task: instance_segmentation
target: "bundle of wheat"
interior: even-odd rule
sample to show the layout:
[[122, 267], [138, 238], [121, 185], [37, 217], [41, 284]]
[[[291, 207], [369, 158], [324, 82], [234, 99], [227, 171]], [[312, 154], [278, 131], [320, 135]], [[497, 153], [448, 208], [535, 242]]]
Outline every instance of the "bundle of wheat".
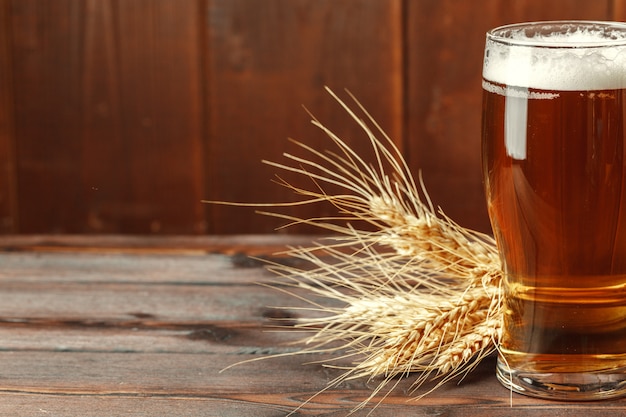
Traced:
[[[311, 247], [290, 248], [287, 255], [306, 262], [307, 268], [275, 263], [268, 266], [281, 278], [278, 282], [283, 290], [286, 284], [332, 301], [325, 305], [310, 300], [313, 317], [300, 319], [295, 327], [313, 332], [304, 341], [305, 349], [291, 354], [334, 351], [343, 353], [340, 358], [353, 357], [352, 366], [345, 367], [342, 375], [329, 383], [329, 388], [351, 378], [379, 378], [379, 382], [369, 398], [356, 408], [361, 408], [385, 390], [388, 394], [402, 377], [414, 376], [413, 388], [418, 389], [425, 381], [436, 380], [435, 388], [464, 372], [468, 372], [482, 359], [497, 349], [500, 337], [502, 312], [501, 265], [494, 240], [489, 236], [464, 228], [433, 207], [420, 177], [419, 188], [397, 147], [353, 95], [356, 112], [329, 89], [328, 91], [365, 132], [374, 151], [375, 161], [370, 164], [357, 154], [340, 138], [313, 117], [312, 123], [325, 132], [338, 149], [321, 152], [299, 142], [293, 141], [309, 154], [307, 158], [286, 154], [292, 165], [264, 161], [277, 168], [303, 175], [313, 180], [314, 187], [310, 190], [295, 187], [282, 180], [278, 181], [304, 198], [297, 203], [271, 204], [275, 207], [327, 201], [337, 208], [338, 216], [331, 218], [302, 219], [274, 212], [263, 213], [297, 223], [313, 225], [327, 230], [333, 236], [321, 240]], [[341, 188], [341, 193], [332, 194], [325, 192], [324, 184]], [[366, 122], [357, 115], [356, 111], [364, 113]], [[368, 223], [368, 227], [357, 227], [362, 222]]]

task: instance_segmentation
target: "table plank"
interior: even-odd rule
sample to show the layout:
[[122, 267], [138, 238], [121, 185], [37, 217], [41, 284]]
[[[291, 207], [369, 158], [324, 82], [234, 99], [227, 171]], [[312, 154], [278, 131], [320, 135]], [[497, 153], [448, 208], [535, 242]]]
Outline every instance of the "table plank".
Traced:
[[[32, 322], [46, 320], [45, 324], [53, 325], [57, 322], [74, 321], [78, 324], [104, 327], [115, 326], [125, 327], [160, 326], [180, 327], [175, 323], [196, 325], [205, 322], [223, 321], [228, 322], [245, 322], [256, 321], [273, 315], [292, 314], [275, 311], [274, 307], [286, 303], [285, 296], [276, 290], [259, 286], [240, 286], [132, 284], [100, 283], [86, 285], [80, 282], [59, 284], [35, 283], [0, 283], [0, 316], [6, 321], [32, 320]], [[288, 304], [304, 303], [290, 300]]]
[[[315, 361], [337, 359], [339, 354], [274, 356], [283, 353], [296, 353], [303, 345], [295, 342], [306, 336], [287, 326], [269, 331], [284, 318], [288, 324], [308, 313], [298, 309], [306, 304], [284, 293], [255, 283], [271, 281], [274, 277], [262, 268], [262, 263], [241, 261], [249, 253], [269, 258], [286, 241], [251, 237], [219, 239], [172, 239], [56, 237], [42, 244], [42, 239], [0, 237], [0, 290], [0, 415], [117, 416], [286, 416], [340, 375], [341, 370], [324, 367]], [[545, 401], [508, 393], [495, 379], [493, 357], [484, 361], [461, 385], [449, 384], [417, 402], [410, 400], [411, 377], [403, 381], [373, 412], [371, 406], [355, 415], [390, 416], [587, 416], [599, 415], [626, 416], [626, 400], [579, 403]], [[345, 416], [370, 394], [378, 381], [348, 380], [321, 394], [293, 414], [305, 416]], [[250, 359], [256, 359], [219, 373], [226, 367]], [[348, 365], [343, 358], [338, 364]]]
[[0, 251], [26, 251], [31, 252], [62, 251], [74, 253], [78, 252], [113, 253], [150, 253], [155, 254], [170, 253], [189, 254], [218, 253], [230, 255], [238, 254], [255, 255], [267, 255], [284, 251], [287, 246], [293, 246], [310, 245], [312, 241], [324, 239], [324, 236], [304, 235], [259, 234], [255, 235], [206, 235], [154, 236], [130, 235], [0, 235]]
[[252, 354], [267, 355], [301, 350], [303, 334], [290, 331], [277, 332], [254, 326], [225, 328], [207, 324], [190, 329], [169, 330], [165, 329], [113, 328], [94, 328], [88, 329], [77, 326], [72, 328], [54, 327], [34, 328], [30, 323], [21, 328], [9, 327], [0, 327], [0, 351], [108, 352], [119, 353], [177, 353], [210, 354]]
[[227, 402], [221, 399], [203, 398], [140, 397], [80, 395], [76, 396], [66, 395], [32, 394], [15, 393], [5, 394], [0, 393], [0, 415], [7, 416], [48, 416], [81, 417], [121, 416], [130, 417], [157, 416], [180, 417], [240, 417], [245, 416], [266, 417], [285, 416], [290, 410], [285, 407], [278, 406], [271, 404], [258, 404], [233, 401]]
[[[273, 398], [266, 398], [264, 403], [208, 398], [182, 398], [107, 396], [70, 396], [39, 394], [0, 394], [0, 414], [10, 416], [29, 416], [48, 415], [70, 417], [126, 416], [130, 417], [147, 416], [188, 417], [284, 417], [293, 409], [288, 406], [278, 405], [272, 402]], [[583, 408], [544, 411], [536, 408], [494, 408], [490, 406], [461, 406], [452, 408], [428, 405], [412, 404], [393, 404], [387, 403], [372, 412], [371, 417], [389, 416], [400, 417], [431, 417], [435, 416], [458, 417], [472, 416], [497, 417], [541, 417], [546, 415], [557, 417], [622, 416], [621, 410], [594, 406]], [[317, 408], [294, 413], [294, 416], [345, 417], [348, 409], [337, 409], [320, 404]], [[325, 401], [341, 400], [341, 392], [335, 398], [327, 397]], [[355, 416], [365, 416], [365, 413], [356, 413]]]
[[[276, 416], [283, 415], [296, 408], [324, 387], [339, 371], [301, 363], [324, 357], [284, 357], [241, 365], [220, 374], [222, 368], [233, 363], [234, 355], [160, 354], [33, 352], [0, 352], [0, 366], [3, 370], [0, 392], [5, 393], [56, 395], [60, 398], [92, 396], [99, 398], [170, 398], [177, 401], [192, 399], [211, 399], [214, 415], [221, 416], [223, 411], [235, 406], [241, 411], [265, 408]], [[461, 386], [450, 384], [417, 402], [411, 402], [408, 392], [410, 380], [406, 381], [378, 407], [374, 415], [411, 415], [418, 416], [451, 415], [466, 416], [507, 415], [540, 416], [583, 415], [596, 412], [605, 415], [620, 415], [624, 404], [618, 401], [566, 404], [515, 396], [512, 410], [507, 392], [492, 377], [493, 359]], [[373, 384], [359, 380], [348, 382], [313, 399], [296, 415], [345, 415], [368, 396]], [[250, 358], [244, 355], [236, 360]]]
[[262, 261], [257, 261], [245, 255], [201, 254], [192, 256], [168, 253], [164, 254], [118, 254], [51, 252], [43, 252], [33, 256], [31, 252], [0, 253], [0, 280], [5, 281], [34, 282], [114, 282], [125, 283], [204, 284], [251, 283], [267, 282], [275, 277], [262, 269]]

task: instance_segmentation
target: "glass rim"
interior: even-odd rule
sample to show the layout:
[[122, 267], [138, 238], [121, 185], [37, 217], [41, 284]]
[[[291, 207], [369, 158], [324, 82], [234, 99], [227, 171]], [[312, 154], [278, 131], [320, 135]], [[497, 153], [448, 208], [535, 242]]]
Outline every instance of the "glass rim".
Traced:
[[[626, 22], [590, 20], [548, 20], [544, 21], [532, 21], [508, 24], [499, 26], [491, 29], [486, 32], [487, 40], [501, 44], [511, 46], [523, 46], [541, 48], [568, 48], [573, 49], [596, 48], [615, 46], [626, 45]], [[569, 26], [575, 28], [594, 28], [605, 31], [613, 29], [618, 31], [623, 34], [623, 37], [615, 38], [606, 38], [586, 42], [578, 40], [569, 41], [544, 39], [538, 40], [532, 37], [521, 38], [514, 38], [510, 37], [511, 32], [527, 29], [556, 28], [565, 28]], [[509, 34], [508, 38], [505, 34]]]

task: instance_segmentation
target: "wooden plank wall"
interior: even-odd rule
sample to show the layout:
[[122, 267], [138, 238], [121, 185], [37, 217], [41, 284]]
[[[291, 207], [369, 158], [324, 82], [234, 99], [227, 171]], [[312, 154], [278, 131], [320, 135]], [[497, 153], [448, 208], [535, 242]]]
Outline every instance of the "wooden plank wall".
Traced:
[[[322, 134], [311, 125], [303, 105], [362, 153], [367, 154], [364, 137], [323, 89], [326, 85], [339, 92], [346, 88], [354, 93], [398, 144], [415, 174], [421, 169], [433, 200], [462, 225], [486, 231], [489, 227], [483, 200], [480, 167], [480, 78], [484, 32], [494, 26], [517, 21], [555, 19], [626, 20], [626, 11], [619, 0], [561, 0], [479, 0], [468, 2], [445, 0], [0, 0], [0, 233], [107, 233], [218, 234], [271, 232], [281, 221], [254, 214], [254, 209], [207, 205], [201, 199], [256, 202], [292, 201], [292, 193], [270, 182], [276, 170], [260, 163], [261, 159], [282, 161], [281, 152], [295, 150], [286, 137], [295, 137], [319, 149], [327, 147]], [[332, 214], [328, 207], [306, 207], [287, 211], [303, 217]]]

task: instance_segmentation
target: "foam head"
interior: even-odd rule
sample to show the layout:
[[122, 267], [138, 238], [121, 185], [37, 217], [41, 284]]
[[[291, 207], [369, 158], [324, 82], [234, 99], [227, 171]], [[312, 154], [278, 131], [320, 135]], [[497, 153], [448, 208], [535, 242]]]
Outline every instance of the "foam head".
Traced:
[[510, 86], [543, 90], [596, 90], [626, 88], [626, 24], [603, 22], [538, 22], [536, 23], [512, 25], [494, 29], [487, 34], [483, 71], [483, 78], [489, 81]]

